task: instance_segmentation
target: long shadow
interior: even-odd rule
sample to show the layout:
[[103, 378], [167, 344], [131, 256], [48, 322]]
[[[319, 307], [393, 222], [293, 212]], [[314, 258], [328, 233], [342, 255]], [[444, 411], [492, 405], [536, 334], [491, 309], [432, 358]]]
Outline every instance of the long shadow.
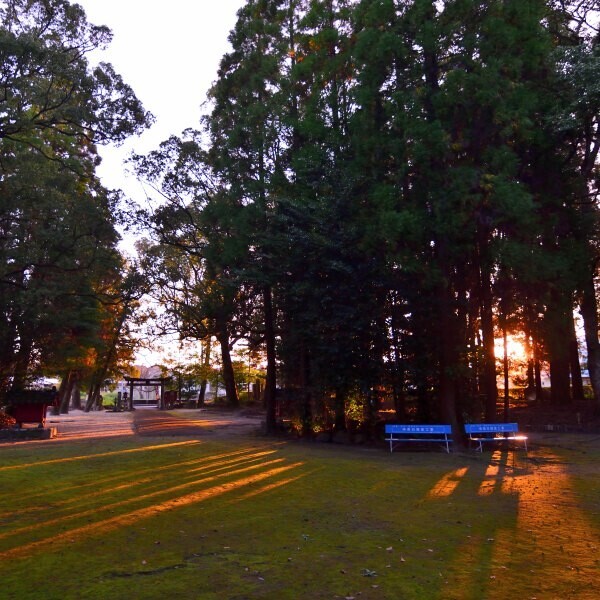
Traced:
[[305, 475], [299, 468], [304, 463], [288, 461], [278, 456], [275, 450], [248, 448], [243, 451], [235, 450], [225, 454], [165, 466], [165, 472], [159, 467], [143, 478], [133, 478], [128, 484], [108, 485], [101, 486], [95, 491], [94, 496], [104, 496], [100, 505], [87, 504], [91, 499], [87, 489], [77, 498], [70, 498], [56, 506], [51, 517], [32, 522], [31, 515], [24, 515], [0, 534], [4, 549], [0, 550], [0, 560], [27, 556], [47, 549], [50, 541], [54, 549], [63, 544], [129, 526], [141, 520], [227, 494], [247, 496], [284, 486]]
[[[517, 466], [512, 451], [504, 450], [483, 454], [484, 460], [460, 468], [442, 477], [427, 495], [428, 500], [452, 501], [449, 506], [461, 506], [469, 509], [457, 515], [461, 527], [465, 527], [464, 539], [456, 549], [455, 558], [448, 566], [455, 585], [461, 588], [461, 597], [466, 599], [485, 598], [490, 591], [489, 586], [495, 582], [497, 567], [495, 563], [497, 541], [507, 535], [512, 535], [516, 529], [519, 509], [519, 495], [513, 488], [511, 482], [515, 476], [527, 471], [528, 467]], [[489, 517], [497, 514], [497, 518]]]

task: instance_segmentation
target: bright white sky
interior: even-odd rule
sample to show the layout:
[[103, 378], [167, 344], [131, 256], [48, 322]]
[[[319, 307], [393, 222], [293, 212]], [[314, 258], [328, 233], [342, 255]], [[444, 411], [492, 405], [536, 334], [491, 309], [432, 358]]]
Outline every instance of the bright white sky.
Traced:
[[230, 48], [227, 38], [236, 21], [237, 10], [244, 4], [244, 0], [169, 0], [165, 2], [151, 2], [147, 0], [73, 0], [83, 7], [90, 22], [97, 25], [107, 25], [113, 32], [113, 41], [106, 51], [94, 55], [91, 60], [110, 62], [156, 119], [154, 126], [140, 137], [131, 139], [121, 148], [100, 149], [104, 162], [97, 171], [105, 186], [112, 189], [123, 189], [130, 198], [142, 204], [145, 195], [143, 188], [133, 175], [126, 175], [122, 161], [132, 152], [145, 153], [155, 148], [172, 134], [179, 135], [186, 127], [198, 127], [201, 111], [201, 105], [206, 99], [206, 92], [216, 78], [220, 59]]
[[[171, 135], [179, 135], [185, 128], [198, 126], [207, 91], [215, 80], [221, 57], [230, 50], [228, 35], [235, 25], [237, 11], [246, 0], [169, 0], [165, 2], [152, 2], [148, 0], [74, 0], [83, 7], [90, 23], [109, 26], [113, 33], [113, 41], [106, 51], [90, 57], [93, 62], [110, 62], [157, 120], [152, 128], [137, 138], [132, 138], [121, 147], [99, 148], [103, 161], [97, 172], [106, 188], [122, 189], [128, 198], [143, 205], [146, 195], [145, 190], [132, 174], [127, 174], [123, 162], [131, 152], [148, 153]], [[137, 353], [137, 362], [149, 366], [161, 361], [166, 353], [178, 356], [177, 344], [161, 341], [153, 351], [142, 350]], [[131, 253], [131, 243], [124, 239], [123, 250]]]

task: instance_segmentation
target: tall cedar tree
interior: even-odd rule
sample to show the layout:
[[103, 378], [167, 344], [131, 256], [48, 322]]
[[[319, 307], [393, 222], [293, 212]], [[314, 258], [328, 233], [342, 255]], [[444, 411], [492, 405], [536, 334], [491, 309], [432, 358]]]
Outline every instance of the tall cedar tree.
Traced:
[[[416, 418], [459, 424], [463, 419], [498, 419], [496, 338], [523, 330], [534, 353], [531, 372], [538, 388], [541, 361], [550, 363], [554, 401], [568, 401], [570, 378], [577, 374], [578, 360], [563, 341], [573, 339], [572, 309], [577, 299], [582, 303], [593, 381], [596, 377], [597, 311], [594, 284], [599, 249], [594, 236], [597, 211], [598, 93], [596, 36], [583, 41], [583, 21], [574, 10], [586, 10], [586, 3], [504, 0], [476, 3], [463, 0], [251, 1], [240, 10], [238, 22], [230, 37], [233, 50], [223, 58], [218, 79], [211, 90], [212, 112], [206, 117], [210, 149], [199, 162], [218, 179], [218, 191], [192, 216], [202, 222], [203, 255], [226, 268], [232, 289], [262, 302], [261, 326], [251, 333], [265, 341], [268, 367], [267, 388], [268, 430], [274, 430], [275, 366], [279, 361], [283, 383], [297, 395], [299, 415], [306, 433], [319, 427], [341, 428], [350, 413], [369, 424], [380, 390], [392, 392], [399, 414], [410, 417], [409, 396], [416, 397]], [[258, 313], [244, 303], [233, 306], [225, 321], [230, 328], [238, 313]]]
[[211, 142], [210, 155], [215, 171], [227, 184], [223, 200], [238, 207], [250, 216], [242, 221], [251, 228], [250, 259], [244, 277], [262, 295], [264, 331], [267, 365], [265, 390], [266, 422], [267, 431], [273, 433], [275, 429], [276, 373], [276, 312], [274, 295], [275, 263], [267, 242], [272, 226], [275, 203], [273, 191], [283, 177], [282, 151], [285, 145], [283, 119], [286, 104], [282, 94], [281, 69], [287, 58], [287, 40], [283, 39], [283, 24], [288, 8], [283, 0], [251, 0], [238, 11], [238, 22], [229, 37], [232, 49], [221, 61], [218, 79], [208, 94], [214, 105], [207, 121]]

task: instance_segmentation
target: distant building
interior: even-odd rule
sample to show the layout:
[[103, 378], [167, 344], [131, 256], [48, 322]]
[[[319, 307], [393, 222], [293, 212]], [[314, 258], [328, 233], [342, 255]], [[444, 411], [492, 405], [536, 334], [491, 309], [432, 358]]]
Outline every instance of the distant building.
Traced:
[[581, 373], [582, 377], [582, 381], [584, 386], [590, 386], [591, 384], [590, 376], [589, 374], [589, 370], [585, 369], [582, 369]]

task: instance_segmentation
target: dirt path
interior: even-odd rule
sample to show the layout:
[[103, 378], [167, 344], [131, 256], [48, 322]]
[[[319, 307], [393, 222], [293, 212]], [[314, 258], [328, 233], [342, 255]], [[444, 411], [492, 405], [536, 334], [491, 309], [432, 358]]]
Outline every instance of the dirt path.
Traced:
[[260, 416], [246, 416], [239, 412], [208, 410], [193, 410], [161, 411], [150, 409], [139, 409], [134, 412], [133, 422], [135, 431], [138, 435], [145, 436], [205, 436], [209, 435], [221, 437], [233, 435], [250, 435], [255, 433], [260, 426]]
[[132, 413], [115, 413], [107, 411], [90, 412], [86, 413], [80, 410], [71, 410], [68, 414], [54, 415], [48, 415], [45, 426], [57, 429], [57, 440], [70, 440], [90, 438], [101, 438], [134, 435]]
[[[508, 527], [495, 529], [489, 538], [470, 536], [458, 552], [453, 567], [462, 575], [455, 595], [449, 594], [448, 599], [481, 596], [489, 600], [502, 600], [514, 583], [514, 571], [522, 574], [522, 564], [527, 565], [530, 576], [518, 583], [524, 599], [575, 600], [597, 600], [600, 538], [593, 518], [596, 494], [594, 479], [597, 475], [596, 462], [585, 458], [588, 451], [591, 457], [597, 454], [598, 440], [590, 436], [537, 436], [537, 442], [526, 460], [521, 453], [505, 453], [497, 450], [489, 455], [489, 464], [477, 493], [484, 506], [503, 497], [514, 499], [515, 523]], [[451, 497], [461, 478], [466, 477], [469, 470], [467, 466], [450, 474], [435, 495]], [[559, 452], [561, 444], [570, 453], [574, 448], [581, 453], [576, 462]], [[575, 478], [591, 478], [589, 486], [577, 487]], [[479, 574], [479, 578], [472, 578], [473, 573]]]
[[72, 411], [68, 414], [48, 417], [47, 426], [57, 428], [58, 439], [68, 439], [99, 438], [134, 435], [146, 437], [180, 436], [223, 437], [234, 435], [252, 435], [259, 429], [261, 421], [260, 416], [247, 416], [239, 412], [208, 410], [191, 410], [161, 411], [151, 408], [141, 408], [131, 412], [116, 412], [105, 411], [85, 413], [81, 411]]

